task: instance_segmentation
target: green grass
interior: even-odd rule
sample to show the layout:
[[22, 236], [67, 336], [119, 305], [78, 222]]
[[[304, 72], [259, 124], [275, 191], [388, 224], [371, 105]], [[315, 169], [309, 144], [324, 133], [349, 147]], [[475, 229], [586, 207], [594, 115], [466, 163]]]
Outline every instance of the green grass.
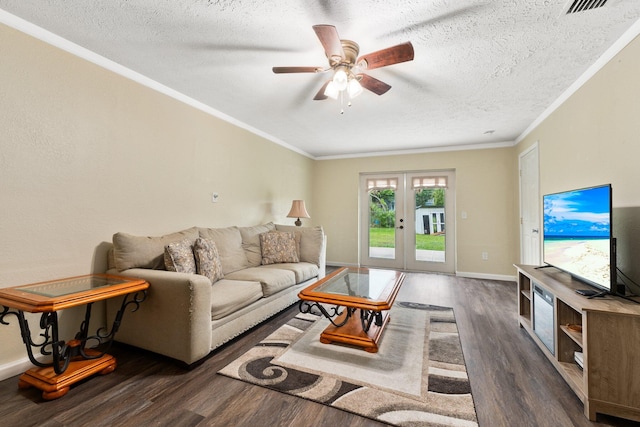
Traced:
[[[394, 238], [395, 234], [395, 228], [370, 228], [370, 247], [395, 247], [395, 242]], [[432, 235], [416, 234], [416, 249], [445, 251], [445, 235]]]

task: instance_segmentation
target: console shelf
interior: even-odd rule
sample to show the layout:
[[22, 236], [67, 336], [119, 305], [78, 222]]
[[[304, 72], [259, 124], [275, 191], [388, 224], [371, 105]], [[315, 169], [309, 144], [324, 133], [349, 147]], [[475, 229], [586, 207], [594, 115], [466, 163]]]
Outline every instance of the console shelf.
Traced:
[[[553, 268], [537, 269], [533, 266], [516, 265], [518, 288], [518, 325], [528, 333], [583, 403], [585, 416], [595, 422], [597, 413], [607, 414], [640, 422], [640, 368], [640, 313], [640, 305], [618, 297], [610, 296], [590, 300], [576, 293], [576, 289], [586, 289], [588, 285], [573, 279], [570, 275]], [[533, 285], [553, 294], [553, 352], [548, 349], [534, 330], [534, 300], [532, 293]], [[584, 368], [579, 367], [574, 358], [575, 352], [582, 352]]]

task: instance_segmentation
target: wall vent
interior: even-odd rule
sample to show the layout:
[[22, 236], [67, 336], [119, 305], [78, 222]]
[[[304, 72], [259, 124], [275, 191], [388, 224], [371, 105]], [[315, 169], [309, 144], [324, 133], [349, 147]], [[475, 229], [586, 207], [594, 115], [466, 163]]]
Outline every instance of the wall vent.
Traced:
[[603, 7], [607, 2], [607, 0], [570, 0], [566, 13], [567, 14], [571, 14], [588, 10], [597, 9], [595, 8]]

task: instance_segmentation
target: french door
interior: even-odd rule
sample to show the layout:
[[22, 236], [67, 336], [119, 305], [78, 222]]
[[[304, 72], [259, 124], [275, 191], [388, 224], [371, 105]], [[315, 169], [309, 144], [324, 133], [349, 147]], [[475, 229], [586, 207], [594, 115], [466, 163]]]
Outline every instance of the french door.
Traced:
[[367, 267], [374, 267], [421, 271], [430, 271], [454, 273], [455, 269], [455, 171], [423, 171], [419, 172], [385, 173], [381, 174], [362, 174], [360, 178], [360, 265]]

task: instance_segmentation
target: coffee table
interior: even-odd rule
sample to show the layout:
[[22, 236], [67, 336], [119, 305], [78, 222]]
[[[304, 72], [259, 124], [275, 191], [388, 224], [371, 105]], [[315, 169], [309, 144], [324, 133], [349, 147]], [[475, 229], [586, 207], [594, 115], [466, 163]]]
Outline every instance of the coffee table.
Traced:
[[364, 348], [367, 352], [374, 353], [378, 352], [378, 344], [389, 319], [389, 311], [405, 278], [405, 273], [389, 270], [358, 268], [341, 268], [301, 291], [298, 295], [300, 299], [299, 308], [301, 312], [308, 313], [317, 309], [332, 323], [321, 333], [320, 342], [325, 343], [339, 343], [352, 345]]
[[[144, 300], [149, 283], [141, 279], [101, 274], [96, 274], [0, 289], [0, 324], [8, 325], [9, 315], [17, 317], [29, 359], [36, 366], [20, 376], [18, 384], [19, 388], [35, 387], [43, 391], [42, 398], [48, 400], [59, 398], [68, 392], [71, 385], [96, 373], [107, 374], [116, 369], [116, 359], [107, 353], [121, 322], [126, 308], [131, 305], [134, 312]], [[93, 303], [118, 296], [123, 296], [122, 304], [110, 329], [101, 328], [93, 335], [89, 335], [89, 325]], [[85, 317], [75, 338], [66, 342], [59, 337], [57, 311], [85, 304]], [[35, 340], [32, 336], [27, 319], [23, 312], [42, 313], [39, 325], [42, 331]], [[46, 364], [34, 356], [34, 348], [51, 361]]]

